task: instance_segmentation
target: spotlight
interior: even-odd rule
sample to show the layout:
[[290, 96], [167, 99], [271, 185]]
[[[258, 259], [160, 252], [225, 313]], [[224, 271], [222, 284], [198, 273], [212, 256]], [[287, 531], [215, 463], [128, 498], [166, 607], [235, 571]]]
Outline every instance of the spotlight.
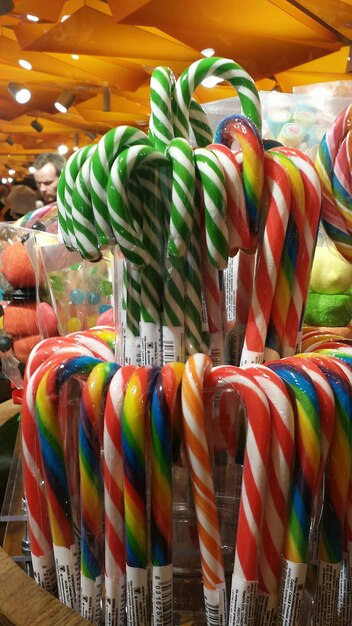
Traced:
[[28, 61], [24, 59], [19, 59], [18, 64], [24, 69], [28, 70], [32, 70], [32, 64]]
[[64, 90], [59, 97], [55, 102], [54, 105], [57, 110], [62, 113], [66, 113], [73, 103], [75, 99], [75, 97], [73, 93], [67, 90]]
[[11, 177], [12, 176], [16, 173], [14, 169], [12, 168], [11, 167], [8, 171], [8, 173]]
[[32, 166], [29, 166], [28, 171], [30, 174], [34, 174], [35, 170], [36, 169]]
[[14, 8], [14, 4], [13, 0], [0, 0], [0, 15], [5, 15], [11, 12]]
[[27, 103], [31, 98], [31, 94], [30, 90], [20, 83], [11, 82], [9, 83], [8, 84], [8, 90], [13, 97], [18, 103], [23, 104]]
[[26, 16], [29, 21], [34, 22], [38, 22], [40, 18], [38, 16], [31, 14], [27, 14]]
[[95, 139], [97, 135], [93, 132], [91, 131], [87, 131], [86, 134], [91, 140], [94, 140]]
[[43, 125], [37, 120], [33, 120], [31, 123], [32, 128], [38, 132], [44, 131], [43, 130]]
[[62, 144], [60, 145], [59, 145], [57, 150], [60, 155], [64, 155], [67, 154], [68, 150], [68, 147], [66, 145]]
[[14, 145], [15, 142], [12, 136], [9, 135], [5, 140], [6, 143], [11, 146]]

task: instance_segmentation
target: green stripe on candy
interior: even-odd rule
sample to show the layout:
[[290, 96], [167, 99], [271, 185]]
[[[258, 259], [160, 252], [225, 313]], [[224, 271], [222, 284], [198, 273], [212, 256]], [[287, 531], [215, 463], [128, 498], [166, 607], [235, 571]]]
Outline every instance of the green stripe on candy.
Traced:
[[238, 64], [232, 60], [216, 57], [205, 58], [195, 62], [186, 70], [182, 73], [176, 83], [173, 103], [174, 123], [175, 135], [185, 137], [189, 137], [189, 110], [192, 96], [197, 87], [201, 84], [204, 79], [212, 76], [216, 76], [227, 81], [237, 90], [240, 100], [243, 113], [255, 123], [259, 130], [261, 130], [261, 108], [258, 93], [253, 80], [245, 70]]
[[76, 179], [75, 187], [72, 196], [72, 219], [75, 235], [77, 247], [83, 258], [92, 261], [96, 261], [100, 259], [101, 255], [98, 242], [91, 201], [89, 189], [91, 159], [90, 155], [83, 165]]
[[110, 224], [107, 197], [107, 186], [111, 168], [117, 156], [127, 148], [134, 145], [147, 145], [151, 146], [151, 142], [143, 132], [135, 128], [127, 126], [120, 126], [107, 132], [101, 139], [97, 145], [97, 150], [92, 160], [91, 173], [91, 194], [93, 210], [95, 218], [99, 244], [102, 245], [113, 245], [115, 242], [113, 230]]
[[175, 81], [174, 73], [167, 67], [157, 67], [153, 72], [151, 76], [150, 87], [150, 103], [151, 111], [149, 135], [156, 149], [164, 151], [170, 141], [173, 137], [172, 110], [172, 100]]

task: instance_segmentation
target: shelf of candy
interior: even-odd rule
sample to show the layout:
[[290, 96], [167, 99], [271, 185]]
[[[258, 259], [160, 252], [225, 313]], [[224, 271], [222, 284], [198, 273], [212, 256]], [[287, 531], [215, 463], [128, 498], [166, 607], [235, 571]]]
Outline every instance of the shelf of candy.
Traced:
[[[48, 339], [33, 348], [26, 365], [22, 407], [22, 459], [34, 579], [93, 623], [120, 626], [191, 624], [214, 626], [262, 626], [351, 623], [351, 594], [352, 340], [337, 336], [333, 343], [318, 337], [305, 351], [302, 339], [304, 313], [316, 279], [316, 265], [310, 276], [321, 217], [321, 196], [328, 197], [322, 171], [300, 147], [262, 140], [261, 103], [252, 78], [236, 62], [216, 57], [195, 62], [176, 80], [169, 68], [156, 68], [151, 77], [151, 115], [149, 135], [127, 125], [110, 130], [96, 143], [73, 153], [61, 175], [58, 190], [59, 225], [65, 245], [88, 262], [104, 259], [109, 249], [114, 256], [113, 284], [116, 328], [105, 326], [82, 330], [76, 308], [71, 308], [65, 320], [77, 319], [66, 336]], [[192, 93], [205, 78], [214, 75], [230, 82], [238, 94], [241, 110], [217, 122], [215, 131]], [[57, 302], [68, 293], [74, 307], [89, 299], [83, 265], [50, 275]], [[340, 200], [324, 218], [324, 224], [350, 220], [350, 211]], [[111, 295], [105, 280], [88, 265], [94, 276], [88, 293]], [[343, 241], [345, 259], [352, 242], [348, 225]], [[73, 290], [70, 280], [75, 270], [81, 277]]]

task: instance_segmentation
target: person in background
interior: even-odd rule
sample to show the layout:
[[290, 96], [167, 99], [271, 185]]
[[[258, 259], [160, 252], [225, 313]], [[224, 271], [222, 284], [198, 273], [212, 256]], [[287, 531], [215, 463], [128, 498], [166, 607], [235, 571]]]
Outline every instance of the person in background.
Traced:
[[10, 215], [10, 210], [8, 206], [6, 204], [6, 199], [8, 195], [10, 190], [9, 189], [6, 185], [1, 184], [0, 187], [0, 221], [6, 221], [12, 219]]
[[57, 153], [44, 153], [37, 156], [33, 164], [34, 170], [34, 178], [38, 189], [45, 205], [55, 202], [56, 198], [57, 188], [60, 174], [66, 163], [66, 159]]
[[27, 185], [23, 184], [18, 184], [13, 186], [5, 200], [6, 207], [9, 211], [9, 215], [4, 219], [9, 220], [16, 220], [22, 216], [39, 208], [43, 205], [38, 192]]

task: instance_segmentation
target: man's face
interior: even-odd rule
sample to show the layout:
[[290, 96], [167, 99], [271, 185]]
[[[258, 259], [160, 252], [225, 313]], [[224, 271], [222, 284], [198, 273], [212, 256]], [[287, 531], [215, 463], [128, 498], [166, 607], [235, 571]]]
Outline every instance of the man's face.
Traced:
[[46, 205], [56, 200], [56, 196], [59, 177], [57, 176], [54, 165], [51, 163], [46, 163], [42, 168], [35, 170], [34, 174], [34, 178], [38, 189]]

